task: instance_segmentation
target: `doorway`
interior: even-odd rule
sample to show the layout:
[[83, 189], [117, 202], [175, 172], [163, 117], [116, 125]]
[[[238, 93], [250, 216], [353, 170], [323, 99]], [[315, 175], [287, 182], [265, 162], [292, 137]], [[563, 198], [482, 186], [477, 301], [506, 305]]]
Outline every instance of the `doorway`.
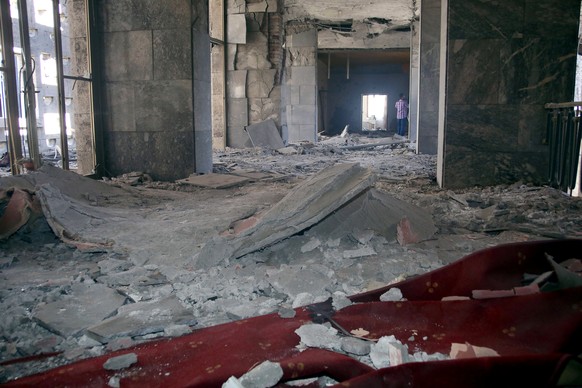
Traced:
[[373, 94], [371, 95], [362, 95], [362, 129], [370, 131], [377, 130], [387, 130], [388, 116], [388, 95], [381, 95]]

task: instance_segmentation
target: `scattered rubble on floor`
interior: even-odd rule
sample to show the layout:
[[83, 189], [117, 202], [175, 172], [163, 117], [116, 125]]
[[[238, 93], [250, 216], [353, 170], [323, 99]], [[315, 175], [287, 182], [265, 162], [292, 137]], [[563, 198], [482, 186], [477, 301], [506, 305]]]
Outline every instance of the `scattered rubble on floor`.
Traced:
[[[404, 144], [381, 145], [363, 150], [339, 149], [340, 144], [299, 144], [286, 146], [291, 152], [262, 148], [223, 151], [215, 153], [215, 174], [265, 174], [278, 179], [253, 179], [241, 186], [213, 189], [175, 183], [150, 182], [141, 172], [105, 181], [95, 181], [48, 166], [22, 176], [0, 178], [0, 218], [8, 213], [8, 190], [20, 190], [42, 204], [42, 217], [17, 218], [12, 235], [0, 241], [0, 307], [4, 313], [0, 323], [0, 382], [164, 336], [171, 337], [216, 324], [274, 312], [283, 318], [295, 316], [293, 308], [330, 299], [334, 309], [339, 310], [352, 304], [346, 296], [374, 289], [438, 268], [476, 250], [502, 243], [538, 239], [582, 236], [582, 202], [549, 187], [538, 187], [521, 184], [450, 191], [439, 189], [434, 182], [436, 157], [416, 154]], [[336, 351], [369, 360], [374, 344], [357, 337], [335, 335], [337, 341], [325, 343]], [[15, 359], [55, 353], [60, 355], [12, 365]], [[226, 241], [240, 243], [237, 251], [225, 247], [223, 256], [214, 248]], [[433, 355], [406, 353], [410, 360], [429, 360]], [[339, 173], [325, 181], [319, 174], [327, 169]], [[347, 190], [339, 180], [340, 173], [354, 185]], [[294, 224], [276, 223], [285, 214]], [[17, 206], [17, 214], [23, 214], [26, 201]], [[205, 269], [197, 266], [207, 252]], [[87, 293], [97, 297], [86, 303]], [[353, 146], [358, 136], [350, 135]]]

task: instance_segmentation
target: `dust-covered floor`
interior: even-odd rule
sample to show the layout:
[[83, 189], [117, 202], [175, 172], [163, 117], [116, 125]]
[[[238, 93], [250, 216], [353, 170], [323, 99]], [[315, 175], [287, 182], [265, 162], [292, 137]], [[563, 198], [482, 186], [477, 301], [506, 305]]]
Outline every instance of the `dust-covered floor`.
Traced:
[[[435, 178], [436, 157], [414, 154], [404, 142], [362, 149], [346, 149], [333, 144], [293, 146], [284, 153], [265, 149], [230, 150], [214, 154], [215, 173], [245, 170], [276, 174], [277, 179], [260, 180], [224, 189], [201, 188], [177, 182], [153, 182], [139, 172], [107, 181], [111, 191], [75, 193], [80, 204], [99, 209], [100, 221], [83, 228], [103, 239], [92, 249], [80, 250], [58, 239], [44, 217], [30, 222], [5, 241], [0, 241], [0, 305], [3, 312], [0, 322], [0, 382], [154, 339], [181, 335], [203, 327], [277, 311], [287, 315], [295, 307], [332, 298], [342, 298], [436, 269], [476, 250], [502, 243], [540, 239], [582, 236], [582, 201], [548, 187], [535, 187], [521, 184], [450, 191], [438, 188]], [[434, 223], [436, 233], [424, 241], [407, 244], [399, 240], [397, 234], [379, 233], [367, 228], [364, 220], [348, 233], [324, 236], [316, 225], [275, 243], [237, 258], [220, 262], [209, 268], [197, 268], [197, 256], [208, 241], [232, 228], [234, 222], [268, 211], [293, 188], [326, 168], [341, 163], [357, 163], [372, 170], [377, 179], [372, 188], [383, 195], [406, 203], [429, 215], [426, 223]], [[30, 357], [29, 362], [13, 362], [24, 357]]]

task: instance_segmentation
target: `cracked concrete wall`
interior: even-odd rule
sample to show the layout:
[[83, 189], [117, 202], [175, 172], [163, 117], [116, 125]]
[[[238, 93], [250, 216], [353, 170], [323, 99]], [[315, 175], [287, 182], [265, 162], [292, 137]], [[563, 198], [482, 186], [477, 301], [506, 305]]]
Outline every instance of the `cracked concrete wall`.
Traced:
[[104, 75], [104, 117], [105, 167], [109, 174], [116, 175], [133, 171], [144, 171], [159, 180], [175, 180], [189, 175], [195, 170], [193, 109], [192, 30], [193, 16], [200, 17], [205, 15], [193, 15], [193, 3], [188, 0], [170, 0], [163, 2], [155, 0], [134, 1], [130, 0], [100, 0], [99, 5], [103, 42], [102, 64]]
[[565, 0], [558, 2], [550, 0], [510, 0], [502, 2], [468, 2], [464, 0], [448, 0], [446, 92], [444, 132], [444, 159], [442, 185], [452, 188], [479, 185], [493, 185], [520, 181], [541, 184], [546, 182], [549, 150], [542, 142], [545, 135], [546, 115], [544, 103], [572, 101], [574, 87], [580, 8], [580, 0]]
[[233, 147], [247, 147], [251, 144], [244, 130], [246, 126], [262, 122], [268, 119], [273, 119], [280, 128], [280, 115], [281, 97], [280, 74], [282, 66], [281, 42], [282, 28], [277, 0], [227, 0], [228, 37], [227, 90], [226, 94], [227, 106], [227, 145]]

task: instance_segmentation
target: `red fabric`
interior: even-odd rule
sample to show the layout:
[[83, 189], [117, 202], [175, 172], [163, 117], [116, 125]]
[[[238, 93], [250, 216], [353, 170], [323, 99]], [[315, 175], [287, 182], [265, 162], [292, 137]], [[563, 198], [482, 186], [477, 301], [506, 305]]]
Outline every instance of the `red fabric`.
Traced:
[[[582, 353], [582, 287], [552, 292], [494, 299], [441, 302], [440, 297], [454, 295], [470, 296], [473, 289], [511, 289], [519, 285], [524, 273], [541, 273], [551, 269], [543, 254], [548, 253], [560, 261], [578, 256], [582, 250], [582, 240], [566, 240], [508, 244], [474, 253], [444, 268], [391, 286], [400, 288], [408, 301], [398, 302], [379, 302], [379, 296], [390, 287], [354, 296], [352, 300], [360, 302], [333, 314], [333, 321], [347, 330], [364, 328], [372, 339], [391, 334], [409, 346], [409, 352], [421, 351], [449, 353], [452, 341], [495, 349], [501, 357], [410, 363], [377, 371], [349, 357], [326, 350], [315, 349], [299, 352], [296, 347], [301, 339], [293, 332], [302, 325], [312, 322], [311, 309], [325, 309], [326, 304], [297, 309], [296, 318], [285, 319], [273, 314], [203, 329], [183, 337], [153, 342], [83, 361], [8, 383], [8, 387], [57, 386], [80, 387], [106, 387], [111, 376], [121, 376], [121, 387], [219, 387], [232, 375], [239, 377], [257, 364], [266, 360], [280, 362], [284, 370], [284, 380], [326, 375], [351, 387], [429, 387], [554, 386], [565, 361], [568, 357]], [[104, 362], [111, 357], [132, 352], [138, 354], [138, 364], [117, 373], [103, 369]]]

